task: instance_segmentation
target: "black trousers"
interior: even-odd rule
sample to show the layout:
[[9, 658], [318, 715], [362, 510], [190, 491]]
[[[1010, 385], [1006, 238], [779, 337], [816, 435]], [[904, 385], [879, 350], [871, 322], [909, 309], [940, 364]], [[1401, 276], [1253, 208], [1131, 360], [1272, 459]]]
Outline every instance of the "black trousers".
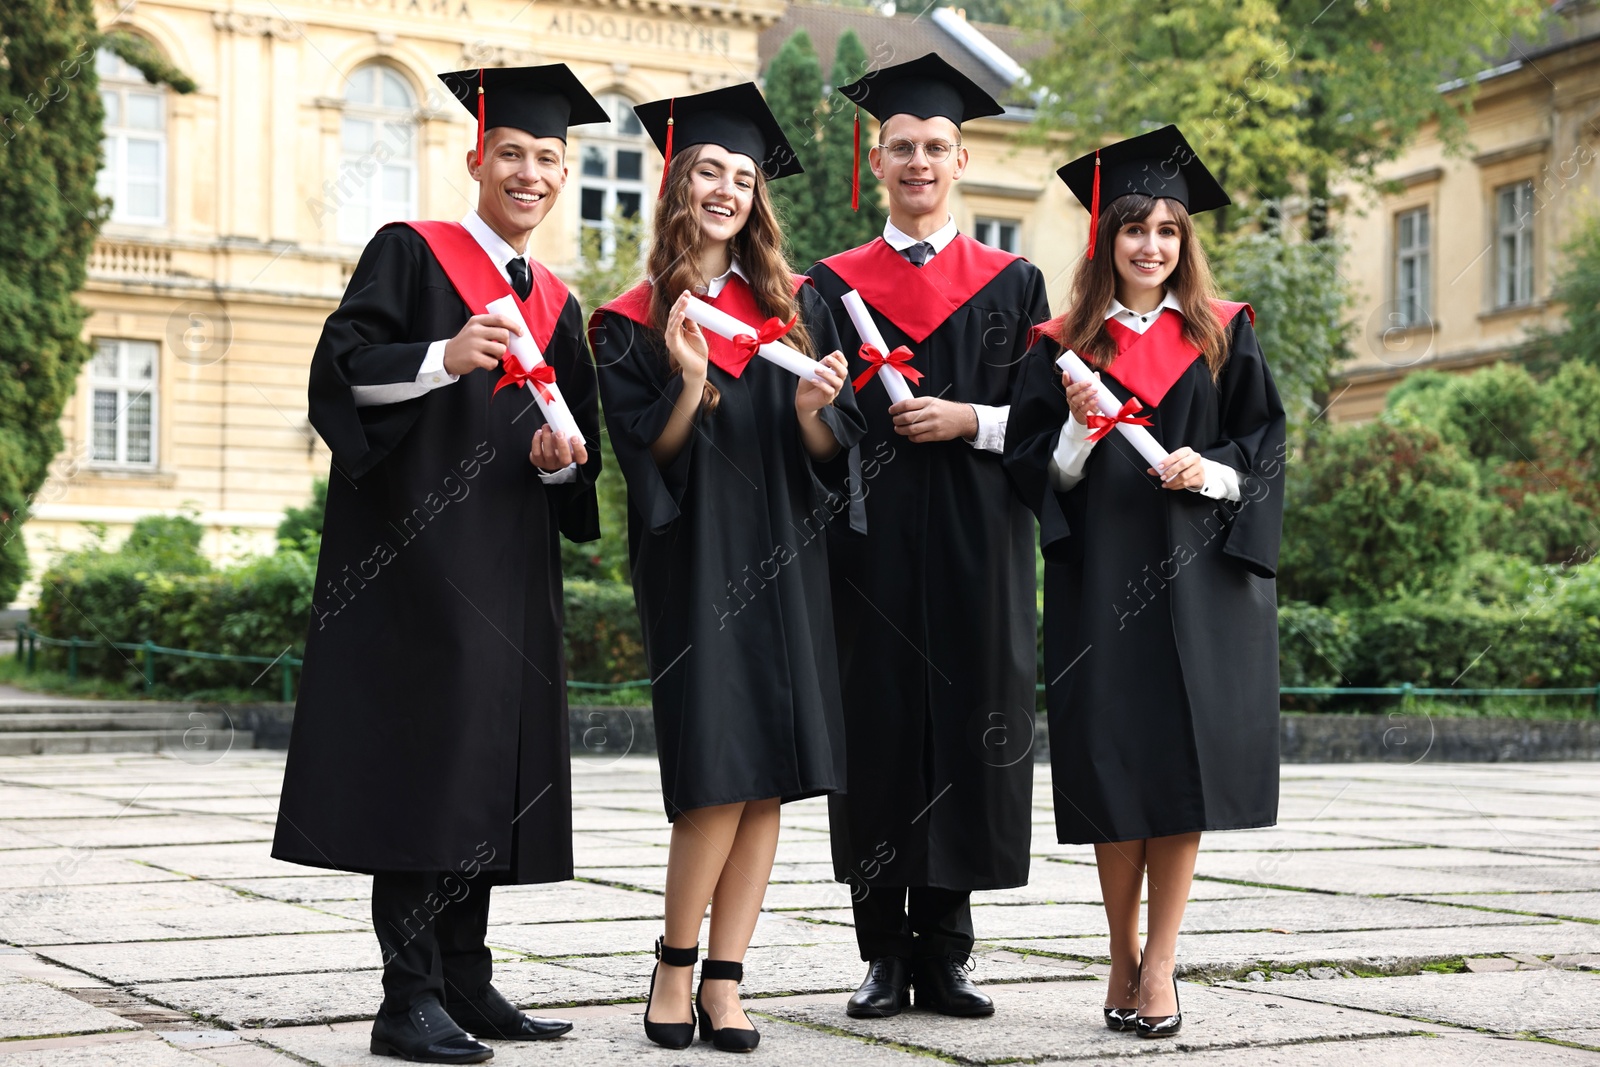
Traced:
[[916, 960], [946, 956], [966, 959], [975, 943], [970, 904], [970, 892], [927, 887], [873, 886], [864, 896], [853, 902], [854, 922], [861, 955], [864, 961], [890, 956]]
[[372, 902], [374, 928], [383, 954], [384, 1012], [403, 1013], [418, 999], [431, 995], [444, 1004], [477, 998], [491, 981], [491, 954], [485, 943], [492, 878], [487, 871], [470, 880], [454, 872], [381, 872], [374, 875]]

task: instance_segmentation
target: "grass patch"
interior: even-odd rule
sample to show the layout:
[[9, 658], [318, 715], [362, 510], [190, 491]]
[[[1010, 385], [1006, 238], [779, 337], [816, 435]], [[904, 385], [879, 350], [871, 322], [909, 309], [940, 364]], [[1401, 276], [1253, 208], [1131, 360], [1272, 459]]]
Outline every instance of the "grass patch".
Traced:
[[187, 690], [159, 683], [147, 691], [141, 684], [130, 685], [117, 680], [86, 675], [73, 679], [64, 671], [38, 668], [31, 672], [27, 671], [24, 663], [13, 655], [0, 656], [0, 683], [29, 692], [47, 695], [77, 697], [89, 699], [137, 700], [243, 704], [276, 703], [280, 694], [276, 667], [264, 675], [260, 687]]

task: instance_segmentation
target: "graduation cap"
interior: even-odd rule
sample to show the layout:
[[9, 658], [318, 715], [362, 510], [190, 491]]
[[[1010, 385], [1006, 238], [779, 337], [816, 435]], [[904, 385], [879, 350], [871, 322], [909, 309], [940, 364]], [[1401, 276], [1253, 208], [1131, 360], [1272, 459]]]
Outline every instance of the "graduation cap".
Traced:
[[854, 125], [855, 165], [852, 181], [852, 209], [859, 209], [860, 108], [864, 108], [882, 123], [895, 114], [909, 114], [924, 119], [944, 116], [959, 126], [968, 119], [1003, 114], [1004, 107], [971, 79], [934, 52], [919, 58], [869, 72], [855, 82], [839, 87], [840, 94], [858, 105]]
[[485, 129], [504, 126], [519, 129], [535, 137], [556, 137], [566, 141], [568, 126], [611, 121], [608, 112], [591, 96], [567, 65], [559, 63], [540, 66], [476, 68], [437, 75], [464, 107], [478, 119], [477, 161], [482, 164]]
[[665, 193], [666, 175], [676, 148], [702, 144], [716, 144], [731, 152], [749, 156], [770, 180], [804, 172], [798, 158], [754, 82], [745, 82], [697, 94], [658, 100], [637, 105], [633, 110], [664, 157], [661, 193]]
[[1160, 129], [1105, 146], [1071, 161], [1057, 171], [1058, 176], [1091, 213], [1087, 258], [1093, 259], [1102, 201], [1109, 203], [1124, 195], [1134, 194], [1173, 199], [1182, 204], [1191, 215], [1229, 205], [1230, 198], [1190, 146], [1177, 126], [1170, 124]]

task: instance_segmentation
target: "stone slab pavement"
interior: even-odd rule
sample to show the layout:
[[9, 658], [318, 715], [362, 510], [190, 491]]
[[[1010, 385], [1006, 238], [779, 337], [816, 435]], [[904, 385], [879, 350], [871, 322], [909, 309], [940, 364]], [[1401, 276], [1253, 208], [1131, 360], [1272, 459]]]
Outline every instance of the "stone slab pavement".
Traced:
[[[831, 880], [824, 802], [789, 804], [772, 887], [747, 960], [746, 996], [765, 1037], [754, 1059], [775, 1064], [895, 1065], [1101, 1062], [1148, 1055], [1174, 1065], [1600, 1065], [1600, 763], [1429, 765], [1285, 765], [1280, 826], [1205, 840], [1180, 951], [1184, 1032], [1159, 1043], [1105, 1031], [1100, 1020], [1107, 960], [1092, 849], [1055, 843], [1048, 767], [1037, 767], [1031, 883], [975, 897], [975, 978], [996, 999], [997, 1015], [985, 1021], [954, 1020], [915, 1010], [890, 1021], [849, 1020], [842, 1007], [864, 970], [854, 947], [847, 890]], [[379, 951], [367, 925], [369, 879], [278, 863], [268, 853], [284, 755], [243, 749], [201, 759], [139, 754], [0, 757], [0, 1067], [66, 1064], [171, 1067], [380, 1064], [366, 1050], [369, 1021], [379, 998]], [[662, 901], [668, 838], [653, 756], [574, 760], [576, 882], [494, 889], [490, 936], [499, 988], [520, 1005], [575, 1020], [571, 1036], [529, 1046], [498, 1043], [494, 1063], [591, 1067], [721, 1062], [704, 1044], [675, 1054], [646, 1043], [640, 1024]]]

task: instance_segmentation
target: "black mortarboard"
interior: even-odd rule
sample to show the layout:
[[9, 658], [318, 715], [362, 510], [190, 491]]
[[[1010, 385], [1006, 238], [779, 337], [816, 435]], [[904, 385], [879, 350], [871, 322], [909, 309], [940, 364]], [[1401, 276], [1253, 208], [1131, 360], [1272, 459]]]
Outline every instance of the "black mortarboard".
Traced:
[[540, 66], [476, 68], [439, 74], [439, 78], [478, 121], [478, 159], [481, 165], [484, 130], [503, 126], [519, 129], [536, 137], [556, 137], [566, 141], [568, 126], [611, 121], [608, 113], [584, 87], [567, 65], [559, 63]]
[[1091, 213], [1088, 258], [1093, 259], [1101, 203], [1108, 204], [1125, 195], [1134, 194], [1173, 199], [1182, 204], [1191, 215], [1231, 204], [1230, 198], [1190, 146], [1176, 125], [1168, 126], [1103, 147], [1069, 162], [1057, 171], [1059, 177]]
[[896, 114], [909, 114], [921, 118], [945, 117], [959, 125], [967, 120], [1004, 113], [1004, 107], [971, 79], [935, 53], [929, 53], [917, 59], [870, 71], [861, 78], [837, 89], [842, 95], [866, 110], [881, 122]]
[[662, 192], [674, 152], [697, 144], [716, 144], [733, 153], [749, 156], [770, 180], [804, 172], [798, 158], [754, 82], [745, 82], [693, 95], [675, 97], [638, 104], [633, 110], [664, 157]]

